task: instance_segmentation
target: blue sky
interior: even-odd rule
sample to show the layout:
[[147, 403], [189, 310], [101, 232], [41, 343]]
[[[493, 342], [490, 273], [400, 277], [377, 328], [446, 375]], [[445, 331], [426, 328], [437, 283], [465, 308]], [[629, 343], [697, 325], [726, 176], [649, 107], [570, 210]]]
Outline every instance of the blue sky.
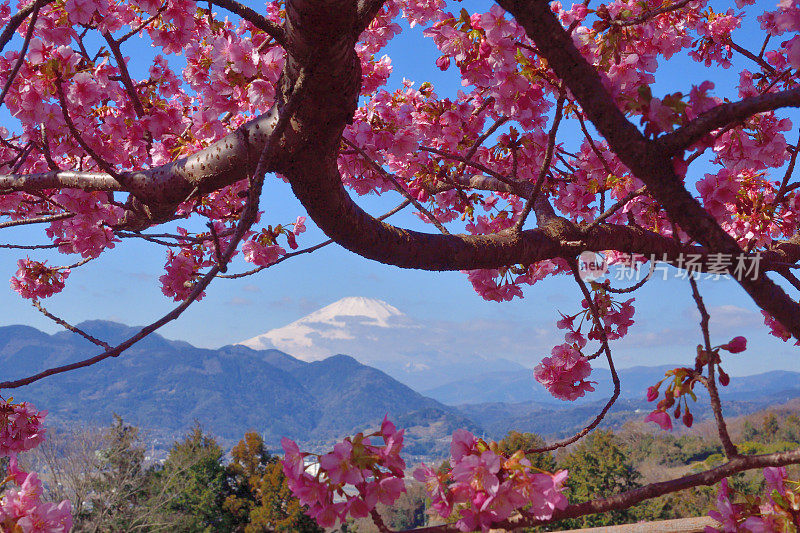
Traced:
[[[561, 339], [554, 326], [559, 310], [567, 314], [579, 310], [578, 289], [569, 278], [547, 280], [525, 290], [525, 299], [507, 303], [486, 302], [473, 291], [465, 276], [457, 272], [436, 273], [407, 270], [367, 261], [335, 245], [285, 262], [255, 276], [240, 280], [218, 280], [210, 287], [204, 300], [195, 304], [178, 320], [160, 330], [166, 337], [186, 340], [198, 346], [214, 347], [237, 342], [286, 324], [345, 296], [363, 296], [384, 300], [417, 320], [453, 323], [454, 327], [474, 326], [486, 333], [480, 338], [471, 337], [462, 349], [502, 357], [508, 357], [532, 367]], [[43, 302], [50, 310], [74, 323], [90, 319], [110, 319], [132, 325], [145, 324], [166, 313], [174, 304], [161, 294], [158, 278], [163, 272], [164, 252], [160, 247], [127, 240], [86, 267], [72, 272], [66, 292]], [[615, 344], [615, 357], [620, 367], [669, 363], [690, 364], [701, 337], [688, 283], [677, 279], [655, 280], [636, 293], [636, 323], [627, 338]], [[798, 349], [767, 334], [757, 309], [734, 281], [701, 282], [701, 290], [712, 313], [712, 341], [720, 345], [736, 335], [746, 335], [751, 345], [744, 354], [729, 357], [724, 366], [733, 376], [775, 369], [799, 370]], [[461, 84], [453, 70], [442, 73], [432, 65], [438, 53], [430, 40], [421, 38], [421, 29], [407, 29], [387, 50], [395, 65], [389, 88], [398, 87], [404, 77], [418, 82], [434, 81], [438, 95], [454, 97]], [[678, 90], [685, 91], [709, 78], [716, 82], [718, 95], [733, 95], [738, 78], [734, 70], [716, 72], [694, 63], [679, 60], [675, 67], [659, 72], [654, 96]], [[304, 212], [283, 181], [272, 179], [267, 182], [262, 202], [266, 223], [288, 223]], [[25, 323], [51, 333], [60, 329], [7, 288], [0, 290], [0, 325]], [[24, 227], [4, 231], [3, 242], [45, 243], [43, 228]], [[379, 215], [397, 203], [397, 198], [366, 197], [358, 200], [373, 213]], [[15, 270], [16, 259], [26, 254], [0, 249], [1, 277], [8, 279]], [[408, 213], [389, 220], [399, 225], [423, 230], [424, 225]], [[325, 237], [310, 223], [308, 232], [302, 236], [301, 246], [317, 243]], [[49, 259], [50, 264], [69, 264], [74, 258], [52, 253], [31, 255]], [[503, 348], [511, 339], [518, 348], [512, 355]], [[702, 177], [703, 165], [694, 166], [696, 177]], [[244, 266], [240, 260], [231, 269], [236, 272]], [[470, 7], [466, 2], [452, 8]]]

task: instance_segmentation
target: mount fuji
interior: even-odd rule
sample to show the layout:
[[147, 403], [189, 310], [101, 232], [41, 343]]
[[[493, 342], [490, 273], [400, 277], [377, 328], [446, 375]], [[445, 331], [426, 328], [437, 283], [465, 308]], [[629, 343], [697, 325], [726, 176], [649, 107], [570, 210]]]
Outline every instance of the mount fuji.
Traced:
[[445, 321], [437, 323], [418, 321], [384, 301], [362, 297], [345, 297], [285, 326], [277, 328], [238, 343], [257, 350], [277, 349], [304, 361], [317, 361], [336, 354], [348, 354], [363, 363], [377, 368], [416, 390], [423, 390], [491, 371], [527, 371], [523, 366], [511, 361], [475, 353], [465, 353], [462, 342], [463, 332], [453, 330]]

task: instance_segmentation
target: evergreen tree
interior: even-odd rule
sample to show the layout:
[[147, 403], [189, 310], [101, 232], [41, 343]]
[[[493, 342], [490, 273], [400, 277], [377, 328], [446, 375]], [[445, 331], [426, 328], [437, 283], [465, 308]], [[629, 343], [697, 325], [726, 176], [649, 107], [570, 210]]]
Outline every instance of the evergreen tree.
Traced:
[[[505, 455], [509, 457], [517, 451], [534, 449], [543, 447], [547, 444], [544, 439], [535, 433], [522, 433], [511, 430], [502, 440], [498, 442], [499, 450]], [[527, 453], [526, 457], [534, 468], [550, 472], [556, 470], [556, 464], [555, 460], [550, 452], [542, 453]]]
[[104, 447], [97, 454], [97, 470], [89, 481], [92, 496], [88, 499], [88, 511], [85, 516], [80, 517], [81, 523], [76, 525], [76, 529], [95, 532], [113, 532], [128, 531], [135, 528], [147, 528], [151, 518], [148, 509], [148, 475], [144, 467], [145, 447], [141, 441], [138, 428], [125, 423], [119, 415], [114, 414], [114, 422], [103, 434]]
[[182, 532], [227, 532], [231, 530], [232, 519], [223, 507], [225, 496], [225, 468], [221, 463], [224, 453], [213, 437], [204, 434], [200, 426], [196, 425], [182, 441], [173, 444], [163, 468], [159, 474], [161, 487], [171, 496], [166, 506], [173, 525], [172, 530]]
[[[633, 489], [639, 486], [640, 473], [636, 470], [628, 456], [625, 446], [611, 431], [598, 430], [575, 446], [572, 452], [557, 464], [559, 469], [568, 469], [569, 475], [567, 483], [570, 501], [586, 501], [591, 499], [602, 498]], [[564, 526], [568, 528], [605, 526], [624, 523], [636, 520], [635, 514], [630, 508], [563, 521]]]

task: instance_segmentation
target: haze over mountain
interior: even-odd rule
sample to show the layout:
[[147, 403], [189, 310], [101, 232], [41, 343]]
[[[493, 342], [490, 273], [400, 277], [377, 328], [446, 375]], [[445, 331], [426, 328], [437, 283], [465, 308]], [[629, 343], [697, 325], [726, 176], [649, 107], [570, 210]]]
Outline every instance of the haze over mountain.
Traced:
[[[438, 399], [423, 396], [381, 371], [361, 363], [345, 354], [307, 363], [275, 349], [256, 350], [240, 345], [211, 350], [152, 334], [121, 355], [88, 367], [45, 379], [13, 391], [16, 400], [30, 402], [50, 411], [48, 424], [109, 424], [113, 412], [169, 444], [197, 421], [229, 446], [250, 430], [259, 431], [270, 445], [276, 446], [281, 436], [291, 437], [312, 448], [364, 429], [376, 427], [387, 413], [398, 426], [407, 428], [406, 450], [410, 455], [442, 458], [446, 454], [450, 434], [460, 426], [498, 440], [510, 429], [537, 432], [547, 437], [564, 436], [586, 426], [612, 392], [608, 372], [597, 368], [592, 376], [598, 390], [576, 403], [554, 400], [532, 379], [531, 372], [498, 372], [463, 378], [428, 391]], [[30, 375], [47, 368], [72, 362], [98, 352], [98, 348], [76, 334], [65, 332], [49, 335], [28, 326], [0, 327], [0, 374], [7, 380]], [[800, 373], [777, 371], [754, 376], [732, 378], [730, 386], [721, 388], [726, 414], [744, 414], [800, 397]], [[638, 367], [619, 371], [624, 394], [603, 422], [604, 427], [616, 427], [629, 420], [641, 420], [653, 406], [642, 399], [644, 389], [662, 378], [667, 367]], [[84, 331], [115, 345], [138, 330], [107, 321], [90, 321], [79, 325]], [[709, 414], [705, 395], [692, 408], [698, 421]]]
[[[284, 435], [312, 446], [379, 425], [385, 415], [405, 421], [412, 450], [436, 450], [437, 442], [461, 426], [481, 430], [456, 410], [419, 394], [379, 370], [363, 365], [347, 355], [337, 355], [320, 361], [304, 362], [277, 350], [255, 350], [242, 346], [227, 346], [217, 350], [199, 349], [185, 342], [167, 340], [153, 333], [117, 358], [110, 358], [94, 365], [44, 379], [14, 391], [15, 398], [51, 411], [47, 422], [65, 424], [84, 423], [107, 425], [115, 411], [128, 421], [168, 440], [183, 433], [196, 421], [230, 445], [250, 430], [258, 431], [274, 447]], [[24, 377], [47, 368], [79, 360], [98, 352], [98, 348], [76, 334], [65, 332], [49, 335], [27, 326], [0, 327], [0, 375], [9, 379]], [[106, 321], [89, 321], [78, 326], [89, 333], [114, 345], [138, 330]]]
[[363, 297], [346, 297], [278, 329], [277, 328], [238, 343], [257, 350], [278, 349], [306, 361], [313, 361], [341, 353], [349, 354], [360, 362], [378, 368], [416, 390], [426, 389], [456, 380], [495, 371], [528, 372], [521, 364], [490, 354], [472, 353], [465, 351], [463, 342], [455, 342], [464, 332], [451, 329], [444, 323], [427, 323], [413, 319], [388, 303]]

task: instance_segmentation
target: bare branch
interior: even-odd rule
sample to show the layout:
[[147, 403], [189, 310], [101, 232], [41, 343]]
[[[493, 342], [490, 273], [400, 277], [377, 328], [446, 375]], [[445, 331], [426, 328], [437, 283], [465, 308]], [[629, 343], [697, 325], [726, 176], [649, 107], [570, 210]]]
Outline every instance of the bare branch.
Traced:
[[[733, 458], [739, 455], [737, 448], [732, 442], [727, 429], [727, 425], [722, 413], [721, 401], [718, 392], [714, 375], [715, 361], [708, 361], [708, 378], [705, 384], [709, 392], [710, 400], [716, 423], [720, 439], [726, 454], [729, 459]], [[690, 274], [689, 279], [692, 290], [692, 295], [701, 316], [700, 324], [704, 341], [704, 349], [707, 354], [712, 354], [712, 349], [709, 331], [709, 323], [710, 317], [705, 306], [694, 277]]]
[[76, 213], [69, 212], [67, 213], [63, 213], [30, 218], [26, 219], [14, 220], [4, 222], [0, 222], [0, 229], [9, 227], [33, 224], [42, 223], [47, 223], [65, 219], [74, 217]]
[[64, 320], [54, 315], [41, 305], [39, 301], [34, 299], [31, 304], [45, 316], [68, 330], [78, 334], [85, 338], [94, 344], [102, 347], [107, 350], [112, 350], [111, 346], [105, 342], [90, 335], [79, 328], [68, 323]]

